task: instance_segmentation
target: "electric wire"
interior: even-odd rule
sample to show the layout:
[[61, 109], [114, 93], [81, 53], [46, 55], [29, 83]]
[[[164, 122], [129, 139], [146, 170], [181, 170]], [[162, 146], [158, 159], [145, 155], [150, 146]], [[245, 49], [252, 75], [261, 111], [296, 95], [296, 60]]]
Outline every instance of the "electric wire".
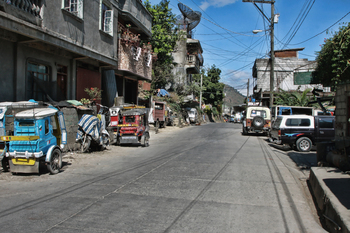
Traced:
[[350, 14], [350, 11], [347, 13], [337, 21], [333, 24], [321, 32], [313, 36], [308, 39], [298, 43], [294, 44], [289, 44], [292, 45], [298, 45], [306, 42], [320, 35], [325, 32], [338, 23], [342, 20], [348, 15]]
[[302, 19], [303, 20], [298, 21], [300, 22], [297, 28], [296, 27], [294, 31], [293, 32], [293, 33], [289, 39], [288, 39], [283, 48], [284, 48], [289, 44], [296, 34], [305, 20], [311, 9], [315, 2], [315, 0], [313, 0], [311, 6], [309, 3], [308, 8], [308, 9], [305, 15]]

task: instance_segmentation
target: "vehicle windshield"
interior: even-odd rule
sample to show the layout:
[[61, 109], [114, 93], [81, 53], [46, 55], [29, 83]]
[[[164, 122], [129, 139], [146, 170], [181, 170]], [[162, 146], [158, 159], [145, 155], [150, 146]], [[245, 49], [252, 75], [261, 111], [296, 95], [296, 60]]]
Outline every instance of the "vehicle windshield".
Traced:
[[260, 116], [264, 118], [268, 117], [267, 116], [266, 111], [264, 110], [252, 110], [251, 113], [251, 117]]
[[272, 127], [275, 128], [279, 128], [282, 121], [282, 118], [277, 118], [273, 124]]
[[136, 118], [135, 116], [125, 116], [125, 123], [134, 123]]
[[27, 120], [23, 121], [21, 121], [17, 124], [21, 127], [35, 126], [33, 125], [35, 125], [34, 120]]

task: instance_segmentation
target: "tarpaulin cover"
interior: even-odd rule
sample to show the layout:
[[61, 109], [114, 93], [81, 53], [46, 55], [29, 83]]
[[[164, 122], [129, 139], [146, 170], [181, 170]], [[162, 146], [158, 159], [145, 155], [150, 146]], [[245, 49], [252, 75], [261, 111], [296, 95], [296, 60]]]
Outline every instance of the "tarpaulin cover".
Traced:
[[92, 115], [84, 114], [80, 120], [78, 124], [80, 126], [78, 129], [78, 131], [76, 136], [76, 140], [80, 140], [82, 137], [83, 136], [84, 132], [89, 135], [95, 140], [99, 140], [99, 134], [101, 125], [100, 124], [100, 120], [96, 117]]
[[157, 96], [161, 97], [168, 96], [166, 95], [170, 96], [170, 94], [164, 89], [160, 89], [157, 95]]

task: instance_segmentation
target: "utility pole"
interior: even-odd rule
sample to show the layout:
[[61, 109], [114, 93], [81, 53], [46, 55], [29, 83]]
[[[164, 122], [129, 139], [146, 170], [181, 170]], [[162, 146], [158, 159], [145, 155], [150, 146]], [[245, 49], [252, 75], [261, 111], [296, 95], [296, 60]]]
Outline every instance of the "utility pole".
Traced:
[[270, 103], [269, 105], [272, 110], [273, 103], [273, 99], [274, 81], [274, 65], [275, 61], [274, 52], [274, 17], [275, 19], [274, 10], [274, 1], [271, 1], [271, 18], [270, 27], [271, 43], [271, 56], [270, 77]]
[[202, 108], [202, 104], [201, 106], [202, 100], [202, 83], [203, 75], [201, 74], [200, 89], [200, 99], [199, 103], [200, 101], [199, 106], [201, 110]]
[[248, 107], [249, 99], [248, 100], [249, 97], [249, 90], [250, 82], [249, 84], [249, 79], [248, 77], [247, 90], [247, 105]]
[[[267, 1], [269, 0], [241, 0], [244, 2], [250, 2], [254, 3], [254, 4], [262, 14], [270, 23], [270, 35], [271, 39], [270, 40], [271, 42], [270, 47], [271, 45], [270, 52], [270, 78], [270, 97], [269, 106], [272, 107], [273, 105], [273, 101], [274, 81], [274, 65], [275, 61], [274, 50], [274, 26], [275, 20], [274, 5], [275, 1], [273, 0]], [[264, 13], [256, 4], [257, 3], [266, 3], [271, 4], [271, 18], [268, 18]], [[259, 31], [261, 32], [263, 30], [255, 30], [257, 31], [252, 33], [255, 33]], [[275, 15], [279, 17], [279, 14]]]

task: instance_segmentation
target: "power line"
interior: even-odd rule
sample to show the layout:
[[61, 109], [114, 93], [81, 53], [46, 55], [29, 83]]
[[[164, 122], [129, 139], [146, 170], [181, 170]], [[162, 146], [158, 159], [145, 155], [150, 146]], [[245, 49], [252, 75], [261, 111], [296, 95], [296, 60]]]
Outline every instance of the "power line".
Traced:
[[283, 48], [284, 48], [289, 44], [296, 34], [300, 28], [306, 18], [315, 2], [315, 0], [313, 0], [312, 4], [310, 5], [311, 4], [307, 5], [311, 7], [308, 7], [308, 12], [307, 10], [306, 14], [304, 13], [305, 16], [298, 22], [300, 22], [298, 26], [294, 31], [290, 38], [287, 41]]
[[298, 43], [294, 44], [289, 44], [292, 45], [298, 45], [306, 42], [316, 37], [325, 32], [338, 23], [342, 20], [348, 15], [350, 14], [350, 12], [349, 12], [346, 14], [341, 18], [333, 24], [321, 32], [317, 34], [316, 35], [311, 37], [308, 39]]

